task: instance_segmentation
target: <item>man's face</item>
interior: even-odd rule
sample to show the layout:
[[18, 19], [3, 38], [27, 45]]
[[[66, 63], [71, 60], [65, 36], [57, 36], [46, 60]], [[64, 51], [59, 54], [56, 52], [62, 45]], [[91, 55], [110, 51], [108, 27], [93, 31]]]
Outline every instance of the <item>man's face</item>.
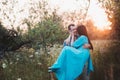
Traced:
[[78, 27], [74, 26], [71, 26], [71, 32], [76, 33], [76, 28]]

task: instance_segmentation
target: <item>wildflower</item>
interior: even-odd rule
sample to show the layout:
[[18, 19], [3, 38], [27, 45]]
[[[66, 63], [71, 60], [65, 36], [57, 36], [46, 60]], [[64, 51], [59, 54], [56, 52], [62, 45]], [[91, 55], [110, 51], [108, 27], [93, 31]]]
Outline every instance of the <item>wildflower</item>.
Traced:
[[40, 52], [35, 52], [35, 55], [38, 55], [39, 53]]
[[28, 56], [31, 58], [33, 58], [33, 55]]
[[2, 65], [3, 68], [6, 68], [7, 66], [4, 62]]
[[10, 62], [10, 64], [13, 64], [13, 62]]
[[19, 80], [23, 80], [20, 78], [16, 79]]
[[17, 62], [19, 59], [20, 58], [16, 58]]
[[43, 64], [39, 62], [38, 65], [42, 65]]

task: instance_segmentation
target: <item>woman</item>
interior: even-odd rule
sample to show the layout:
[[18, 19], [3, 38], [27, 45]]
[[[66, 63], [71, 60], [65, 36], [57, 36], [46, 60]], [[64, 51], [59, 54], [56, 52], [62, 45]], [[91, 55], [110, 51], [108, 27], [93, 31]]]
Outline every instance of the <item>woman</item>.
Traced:
[[[93, 50], [93, 47], [88, 37], [87, 32], [87, 31], [84, 25], [79, 25], [77, 28], [77, 32], [79, 36], [78, 39], [73, 42], [72, 47], [68, 46], [65, 46], [62, 50], [56, 61], [50, 68], [51, 71], [55, 72], [56, 76], [58, 80], [74, 80], [78, 78], [78, 76], [82, 73], [84, 66], [87, 62], [88, 66], [87, 70], [89, 75], [90, 71], [93, 71], [93, 67], [90, 55], [90, 53], [89, 49], [87, 49], [83, 47], [85, 43], [86, 44], [89, 44], [87, 43], [91, 44]], [[74, 36], [74, 33], [73, 34]]]

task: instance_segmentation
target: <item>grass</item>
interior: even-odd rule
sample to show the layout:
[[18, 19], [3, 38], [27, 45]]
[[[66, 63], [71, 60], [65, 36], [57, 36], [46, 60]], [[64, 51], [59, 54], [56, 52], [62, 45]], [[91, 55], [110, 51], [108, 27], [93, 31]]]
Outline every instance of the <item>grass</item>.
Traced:
[[[48, 66], [51, 66], [54, 62], [58, 56], [62, 48], [62, 45], [55, 45], [52, 47], [48, 48], [48, 54], [45, 54], [41, 49], [39, 50], [35, 50], [32, 48], [28, 49], [26, 48], [22, 48], [19, 50], [14, 52], [10, 52], [6, 53], [6, 57], [1, 60], [0, 63], [0, 80], [50, 80], [50, 78], [49, 74], [47, 70]], [[120, 63], [120, 57], [119, 59], [120, 53], [120, 49], [119, 51], [120, 45], [120, 41], [113, 40], [115, 41], [107, 40], [96, 40], [92, 41], [94, 47], [94, 51], [92, 52], [91, 50], [91, 56], [93, 61], [94, 67], [94, 72], [90, 75], [91, 79], [89, 80], [120, 80], [120, 67], [119, 69]]]
[[119, 51], [120, 45], [120, 41], [112, 40], [96, 40], [98, 41], [93, 41], [94, 47], [95, 49], [91, 55], [92, 55], [93, 62], [95, 69], [96, 70], [92, 73], [91, 80], [120, 80], [120, 71], [119, 73], [120, 69], [119, 67], [120, 65], [120, 58], [117, 56], [120, 56], [120, 49]]

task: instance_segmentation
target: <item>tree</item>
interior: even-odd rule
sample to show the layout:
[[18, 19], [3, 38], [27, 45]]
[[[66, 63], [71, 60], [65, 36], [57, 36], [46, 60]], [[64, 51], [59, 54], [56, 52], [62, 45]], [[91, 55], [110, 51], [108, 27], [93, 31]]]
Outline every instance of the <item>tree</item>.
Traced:
[[103, 6], [106, 10], [107, 15], [108, 13], [108, 18], [112, 23], [111, 27], [112, 26], [111, 34], [114, 40], [115, 39], [120, 39], [120, 35], [119, 37], [120, 33], [120, 17], [119, 19], [120, 15], [120, 1], [118, 0], [99, 0], [100, 2], [100, 4], [101, 2]]
[[18, 33], [18, 32], [12, 29], [8, 29], [4, 28], [2, 24], [0, 22], [0, 35], [1, 33], [0, 38], [0, 58], [3, 57], [5, 51], [14, 51], [18, 49], [25, 44], [32, 42], [29, 40], [22, 40], [21, 34], [20, 36]]
[[36, 47], [39, 46], [38, 49], [43, 48], [45, 49], [43, 50], [47, 52], [47, 46], [52, 46], [57, 43], [57, 44], [61, 44], [65, 38], [66, 36], [67, 35], [62, 26], [62, 22], [60, 21], [62, 21], [60, 17], [56, 14], [56, 11], [52, 13], [53, 14], [49, 16], [45, 16], [43, 20], [44, 21], [41, 21], [35, 25], [35, 27], [31, 29], [29, 26], [28, 32], [28, 34], [27, 32], [29, 38], [32, 40], [33, 40], [34, 43], [32, 43], [37, 45], [35, 45]]

